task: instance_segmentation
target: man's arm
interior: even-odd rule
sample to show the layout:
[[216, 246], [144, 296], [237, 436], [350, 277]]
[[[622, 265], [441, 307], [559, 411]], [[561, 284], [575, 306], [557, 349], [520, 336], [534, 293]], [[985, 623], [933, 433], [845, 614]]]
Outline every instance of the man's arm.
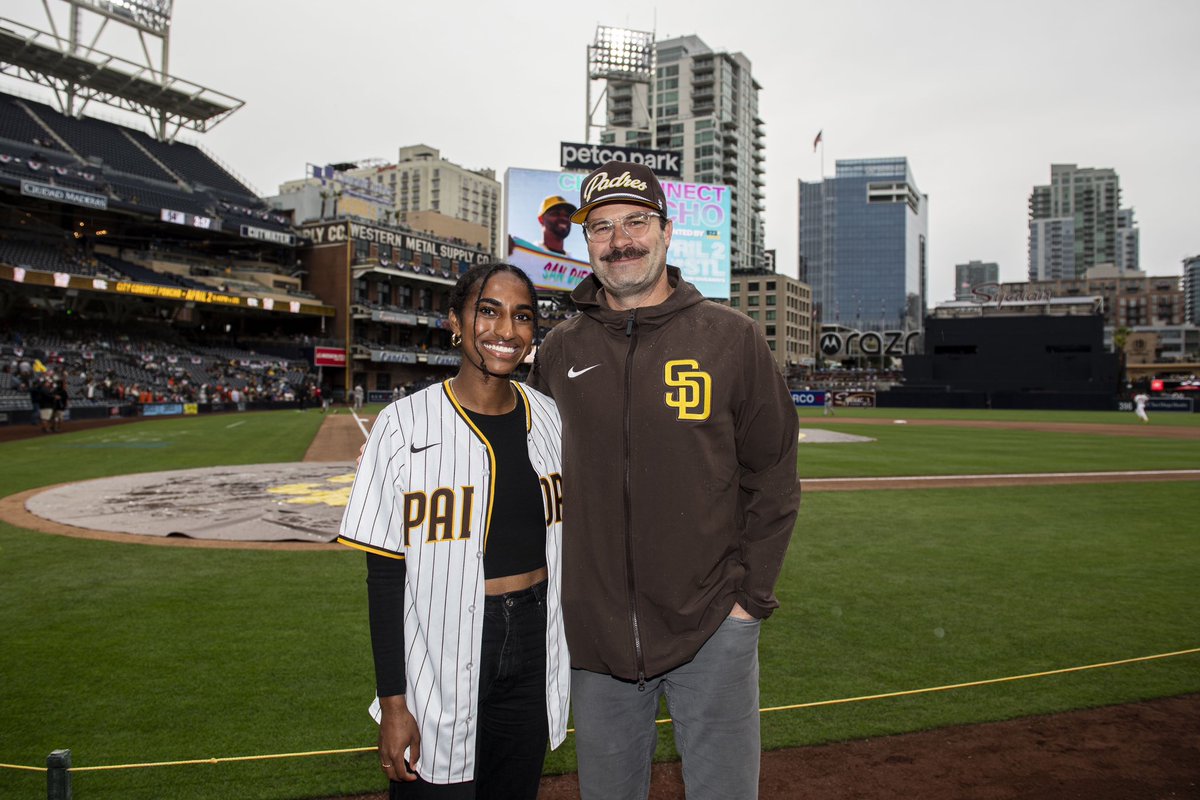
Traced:
[[742, 468], [741, 487], [743, 491], [742, 512], [741, 557], [746, 573], [736, 597], [737, 603], [754, 618], [767, 618], [778, 605], [774, 590], [794, 527], [800, 500], [800, 488], [797, 476], [798, 419], [791, 396], [758, 326], [754, 325], [747, 331], [744, 341], [744, 382], [740, 394], [741, 402], [735, 413], [735, 431], [738, 459]]

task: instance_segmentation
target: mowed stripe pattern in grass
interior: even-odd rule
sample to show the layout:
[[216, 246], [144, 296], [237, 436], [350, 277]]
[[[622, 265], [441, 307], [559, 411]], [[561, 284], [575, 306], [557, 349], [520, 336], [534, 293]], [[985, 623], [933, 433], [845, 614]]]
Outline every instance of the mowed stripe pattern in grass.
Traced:
[[[1198, 509], [1194, 484], [936, 490], [807, 495], [778, 590], [783, 607], [762, 629], [762, 705], [774, 706], [987, 678], [1178, 649], [1195, 633], [1200, 554], [1192, 528]], [[360, 554], [176, 550], [73, 540], [0, 526], [0, 644], [5, 671], [0, 686], [0, 762], [37, 764], [55, 747], [71, 747], [78, 766], [365, 746], [374, 742], [374, 725], [364, 713], [373, 686]], [[764, 718], [764, 743], [780, 747], [1200, 690], [1197, 661], [1179, 660], [943, 694], [773, 714]], [[94, 432], [0, 446], [0, 478], [4, 495], [30, 486], [117, 472], [299, 459], [317, 425], [291, 413], [245, 416], [247, 424], [231, 430], [203, 419], [125, 425], [127, 439]], [[381, 789], [378, 768], [370, 755], [77, 775], [77, 797], [291, 798], [328, 796]], [[870, 445], [802, 447], [801, 473], [868, 474], [875, 461], [888, 461], [889, 474], [921, 474], [934, 448], [905, 432]], [[1054, 435], [1006, 443], [1000, 431], [989, 447], [1004, 454], [1005, 469], [986, 459], [974, 471], [1042, 470], [1061, 444]], [[1173, 468], [1197, 452], [1159, 439], [1138, 456], [1144, 468]], [[35, 796], [45, 790], [41, 775], [0, 771], [0, 796]], [[1108, 437], [1091, 452], [1090, 470], [1128, 460]], [[548, 770], [572, 770], [571, 739], [548, 759]], [[973, 431], [941, 442], [951, 450], [969, 448]]]

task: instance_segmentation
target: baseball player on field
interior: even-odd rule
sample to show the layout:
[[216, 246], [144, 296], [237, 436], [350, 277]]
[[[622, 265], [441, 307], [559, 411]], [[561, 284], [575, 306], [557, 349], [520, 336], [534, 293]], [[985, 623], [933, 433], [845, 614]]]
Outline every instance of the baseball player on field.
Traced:
[[391, 403], [377, 418], [364, 449], [339, 532], [339, 541], [367, 552], [367, 583], [377, 696], [371, 710], [380, 725], [378, 754], [393, 798], [536, 798], [548, 739], [555, 748], [565, 739], [569, 697], [569, 662], [561, 611], [562, 493], [559, 414], [550, 398], [509, 378], [530, 352], [537, 329], [537, 292], [525, 273], [505, 263], [476, 266], [462, 276], [450, 295], [452, 343], [462, 351], [461, 367], [454, 378]]
[[1149, 401], [1149, 397], [1144, 393], [1139, 393], [1134, 397], [1135, 409], [1135, 414], [1144, 424], [1149, 422], [1147, 412], [1147, 405]]

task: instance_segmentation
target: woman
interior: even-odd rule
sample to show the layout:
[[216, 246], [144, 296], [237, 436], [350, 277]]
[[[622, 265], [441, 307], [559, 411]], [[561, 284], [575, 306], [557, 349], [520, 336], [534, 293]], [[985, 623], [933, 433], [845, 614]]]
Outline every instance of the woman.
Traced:
[[366, 551], [371, 634], [378, 696], [371, 712], [380, 724], [379, 755], [393, 798], [535, 798], [548, 738], [555, 747], [565, 738], [570, 669], [560, 610], [561, 493], [560, 419], [551, 399], [510, 379], [533, 345], [537, 328], [537, 295], [526, 274], [505, 263], [473, 267], [460, 278], [450, 296], [451, 341], [463, 354], [455, 377], [392, 403], [377, 418], [365, 448], [342, 522], [339, 541]]

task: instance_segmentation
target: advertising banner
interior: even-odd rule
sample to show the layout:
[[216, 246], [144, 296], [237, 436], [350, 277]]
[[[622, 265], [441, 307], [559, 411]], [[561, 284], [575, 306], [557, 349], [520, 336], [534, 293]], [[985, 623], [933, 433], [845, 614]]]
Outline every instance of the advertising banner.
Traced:
[[314, 366], [319, 367], [332, 367], [341, 368], [345, 367], [346, 361], [346, 354], [343, 348], [322, 347], [318, 346], [314, 348]]
[[665, 177], [681, 178], [682, 172], [682, 156], [675, 151], [569, 142], [560, 142], [560, 166], [567, 170], [580, 170], [587, 172], [610, 161], [624, 161], [646, 165], [661, 179]]
[[[527, 273], [539, 290], [570, 291], [591, 274], [587, 246], [580, 226], [574, 224], [556, 231], [542, 227], [541, 210], [551, 198], [560, 197], [572, 206], [578, 206], [583, 173], [559, 172], [510, 168], [505, 175], [507, 259]], [[684, 277], [709, 298], [728, 298], [730, 274], [730, 191], [723, 185], [686, 183], [660, 179], [668, 205], [668, 215], [674, 224], [672, 241], [667, 257], [668, 263], [681, 269]], [[561, 239], [561, 252], [554, 250], [556, 239]]]
[[824, 407], [825, 401], [826, 391], [822, 390], [792, 390], [791, 394], [795, 407]]

